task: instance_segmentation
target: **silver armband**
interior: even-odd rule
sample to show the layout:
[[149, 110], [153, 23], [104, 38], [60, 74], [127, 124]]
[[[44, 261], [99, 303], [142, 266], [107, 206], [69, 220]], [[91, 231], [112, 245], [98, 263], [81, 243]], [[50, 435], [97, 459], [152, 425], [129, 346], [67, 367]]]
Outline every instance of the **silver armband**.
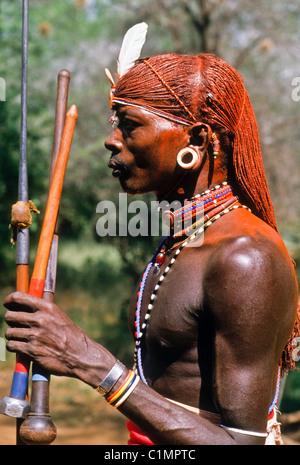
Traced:
[[121, 362], [117, 361], [113, 367], [106, 376], [96, 389], [96, 391], [100, 394], [104, 396], [112, 389], [119, 379], [123, 373], [125, 369], [125, 367]]

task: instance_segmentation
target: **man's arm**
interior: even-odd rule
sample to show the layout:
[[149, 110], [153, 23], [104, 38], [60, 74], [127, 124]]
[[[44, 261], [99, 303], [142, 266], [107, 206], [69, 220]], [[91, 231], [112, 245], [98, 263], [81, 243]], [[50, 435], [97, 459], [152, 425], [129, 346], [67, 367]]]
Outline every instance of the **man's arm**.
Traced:
[[297, 288], [293, 265], [284, 248], [256, 233], [255, 237], [247, 236], [224, 242], [215, 252], [211, 258], [205, 279], [206, 303], [209, 307], [215, 322], [215, 402], [221, 414], [223, 424], [230, 427], [263, 432], [266, 426], [269, 407], [274, 397], [277, 375], [282, 352], [293, 327], [297, 305]]

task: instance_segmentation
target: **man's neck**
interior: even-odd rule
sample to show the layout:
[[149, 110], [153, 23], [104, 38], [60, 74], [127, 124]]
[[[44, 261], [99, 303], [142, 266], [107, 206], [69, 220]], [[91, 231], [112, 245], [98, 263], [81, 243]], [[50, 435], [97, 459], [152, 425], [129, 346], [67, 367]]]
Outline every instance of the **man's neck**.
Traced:
[[200, 194], [213, 187], [217, 185], [222, 184], [222, 182], [227, 181], [227, 173], [220, 172], [214, 173], [212, 177], [209, 177], [205, 171], [200, 173], [190, 174], [185, 175], [173, 189], [167, 193], [161, 196], [158, 195], [157, 198], [160, 201], [165, 200], [170, 203], [176, 200], [182, 202], [182, 204], [185, 199], [189, 199], [193, 197], [198, 194]]

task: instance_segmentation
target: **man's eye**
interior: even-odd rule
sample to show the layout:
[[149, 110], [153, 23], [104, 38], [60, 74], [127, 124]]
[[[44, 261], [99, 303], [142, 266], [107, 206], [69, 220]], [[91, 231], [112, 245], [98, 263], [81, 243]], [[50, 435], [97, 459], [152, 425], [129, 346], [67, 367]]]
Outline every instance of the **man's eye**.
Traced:
[[134, 122], [130, 120], [125, 119], [125, 120], [119, 122], [120, 127], [122, 127], [127, 131], [133, 131], [137, 126], [138, 125]]
[[116, 112], [114, 112], [110, 119], [110, 123], [112, 124], [113, 129], [116, 129], [117, 127], [126, 133], [129, 133], [133, 131], [139, 125], [137, 122], [122, 116], [118, 116]]
[[126, 120], [128, 119], [124, 120], [125, 125], [127, 126], [136, 127], [136, 123], [131, 120]]

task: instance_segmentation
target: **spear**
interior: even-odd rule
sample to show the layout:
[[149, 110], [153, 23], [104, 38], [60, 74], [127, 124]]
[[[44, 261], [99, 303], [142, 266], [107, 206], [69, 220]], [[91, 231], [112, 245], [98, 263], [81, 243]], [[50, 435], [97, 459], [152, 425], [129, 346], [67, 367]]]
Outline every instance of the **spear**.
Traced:
[[[18, 194], [19, 204], [25, 211], [28, 204], [28, 187], [27, 164], [27, 87], [28, 65], [28, 28], [29, 6], [29, 0], [23, 0], [22, 7], [22, 64], [21, 87], [21, 117], [20, 140], [20, 156], [19, 171]], [[0, 402], [0, 413], [2, 413], [20, 419], [24, 418], [29, 409], [29, 404], [27, 400], [27, 394], [29, 363], [25, 358], [17, 354], [15, 370], [11, 387], [10, 396], [5, 396]], [[29, 284], [29, 230], [27, 226], [24, 228], [17, 228], [16, 265], [16, 290], [27, 293]], [[20, 421], [17, 419], [17, 445], [19, 442], [19, 437], [18, 430]]]

